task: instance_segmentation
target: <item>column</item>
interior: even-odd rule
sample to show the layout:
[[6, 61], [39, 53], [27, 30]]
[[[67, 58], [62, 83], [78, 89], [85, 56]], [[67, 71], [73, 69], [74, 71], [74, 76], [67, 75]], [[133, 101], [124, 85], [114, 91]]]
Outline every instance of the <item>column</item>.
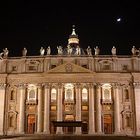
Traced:
[[49, 134], [50, 134], [50, 88], [49, 84], [46, 84], [45, 87], [44, 102], [44, 133]]
[[42, 115], [42, 103], [43, 105], [42, 101], [43, 103], [42, 96], [42, 85], [38, 85], [38, 102], [37, 115], [38, 113], [37, 120], [37, 133], [41, 133], [42, 131], [42, 118], [43, 120]]
[[25, 85], [20, 85], [19, 88], [20, 102], [19, 115], [19, 132], [20, 134], [24, 134], [25, 132], [25, 125], [24, 127], [25, 123], [25, 88], [26, 90]]
[[119, 105], [120, 107], [120, 102], [119, 97], [120, 89], [119, 85], [117, 85], [113, 87], [114, 89], [113, 88], [114, 92], [114, 116], [115, 128], [115, 132], [116, 134], [120, 133], [120, 109]]
[[95, 112], [94, 105], [94, 86], [95, 85], [91, 84], [89, 86], [89, 134], [94, 134], [95, 132], [95, 121], [94, 110]]
[[96, 125], [97, 129], [96, 127], [97, 133], [98, 134], [102, 133], [102, 129], [101, 120], [101, 110], [102, 112], [101, 107], [101, 86], [99, 85], [97, 85], [96, 90]]
[[0, 135], [3, 135], [4, 133], [4, 117], [5, 117], [7, 116], [4, 116], [5, 104], [5, 91], [6, 93], [5, 88], [6, 85], [4, 84], [0, 84]]
[[[62, 101], [63, 95], [62, 84], [59, 84], [58, 86], [57, 99], [57, 121], [63, 121], [63, 115], [62, 112], [63, 114], [62, 109], [62, 105], [63, 105]], [[62, 134], [63, 132], [62, 127], [57, 127], [56, 133], [58, 134]]]
[[[77, 84], [76, 87], [76, 121], [81, 121], [81, 91], [80, 84]], [[76, 132], [74, 133], [78, 134], [81, 134], [81, 127], [76, 127]]]
[[140, 136], [140, 83], [139, 82], [137, 83], [132, 83], [135, 84], [131, 86], [132, 88], [130, 89], [135, 90], [131, 92], [133, 93], [130, 95], [133, 95], [134, 103], [133, 102], [134, 106], [134, 110], [133, 108], [134, 114], [134, 120], [133, 118], [134, 124], [134, 131], [136, 132], [134, 132], [136, 136]]

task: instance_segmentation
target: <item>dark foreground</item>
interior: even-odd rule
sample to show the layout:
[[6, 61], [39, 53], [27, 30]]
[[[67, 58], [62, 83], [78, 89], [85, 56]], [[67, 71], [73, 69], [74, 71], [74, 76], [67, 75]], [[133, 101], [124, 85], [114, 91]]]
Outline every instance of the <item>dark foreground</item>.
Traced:
[[15, 140], [13, 139], [18, 140], [44, 140], [42, 139], [47, 140], [140, 140], [140, 137], [128, 136], [100, 136], [84, 135], [28, 135], [24, 136], [26, 135], [22, 136], [21, 135], [19, 136], [0, 136], [0, 139], [5, 140]]

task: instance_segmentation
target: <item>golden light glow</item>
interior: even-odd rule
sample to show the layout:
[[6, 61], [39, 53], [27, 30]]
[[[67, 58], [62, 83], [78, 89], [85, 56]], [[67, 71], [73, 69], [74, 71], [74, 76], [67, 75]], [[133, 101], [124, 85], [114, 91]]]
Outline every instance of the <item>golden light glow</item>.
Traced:
[[68, 44], [70, 44], [74, 43], [79, 44], [79, 39], [77, 38], [69, 38], [68, 40]]

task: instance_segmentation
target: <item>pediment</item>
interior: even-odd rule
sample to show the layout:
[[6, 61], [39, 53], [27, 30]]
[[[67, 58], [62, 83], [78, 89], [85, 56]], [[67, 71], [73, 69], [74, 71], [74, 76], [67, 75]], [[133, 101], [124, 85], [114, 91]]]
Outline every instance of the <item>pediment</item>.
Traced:
[[47, 73], [91, 73], [93, 72], [88, 69], [82, 67], [78, 65], [71, 63], [66, 63], [61, 65], [60, 65], [48, 71]]

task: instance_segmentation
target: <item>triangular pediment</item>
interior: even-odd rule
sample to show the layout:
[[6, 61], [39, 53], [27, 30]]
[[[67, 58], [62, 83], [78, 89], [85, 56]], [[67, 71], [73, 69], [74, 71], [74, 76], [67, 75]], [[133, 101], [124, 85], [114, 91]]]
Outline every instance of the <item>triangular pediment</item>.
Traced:
[[61, 65], [60, 65], [48, 71], [47, 73], [91, 73], [93, 72], [88, 69], [82, 67], [78, 65], [71, 63], [66, 63]]

